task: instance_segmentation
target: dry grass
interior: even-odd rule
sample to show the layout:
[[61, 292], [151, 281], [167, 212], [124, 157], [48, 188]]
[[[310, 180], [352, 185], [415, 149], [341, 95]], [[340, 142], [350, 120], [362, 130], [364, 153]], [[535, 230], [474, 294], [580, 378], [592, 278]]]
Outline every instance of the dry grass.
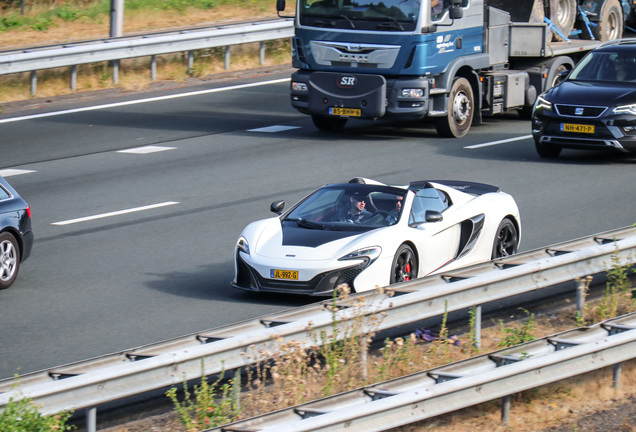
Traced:
[[[130, 35], [183, 27], [200, 27], [230, 22], [273, 18], [277, 17], [272, 3], [270, 10], [225, 6], [210, 10], [188, 9], [181, 12], [134, 10], [126, 13], [124, 21], [124, 35]], [[121, 61], [118, 85], [113, 84], [112, 68], [106, 63], [79, 65], [77, 71], [76, 93], [113, 88], [136, 91], [145, 91], [151, 83], [150, 58], [137, 58]], [[80, 20], [58, 23], [45, 31], [30, 30], [16, 30], [0, 32], [0, 50], [108, 37], [110, 22], [89, 22]], [[157, 81], [171, 81], [179, 83], [193, 77], [203, 78], [210, 75], [226, 72], [223, 48], [196, 51], [193, 69], [189, 71], [186, 53], [179, 53], [157, 56]], [[259, 67], [286, 64], [290, 62], [290, 46], [287, 40], [266, 42], [265, 64], [261, 65], [259, 61], [259, 43], [234, 46], [230, 49], [230, 72], [251, 69]], [[50, 97], [75, 93], [70, 89], [70, 67], [38, 71], [36, 97]], [[29, 73], [0, 75], [0, 103], [20, 101], [32, 98]]]
[[[125, 35], [132, 35], [181, 28], [212, 26], [218, 24], [250, 20], [269, 19], [277, 17], [273, 2], [270, 9], [255, 9], [251, 7], [226, 6], [206, 10], [189, 8], [182, 11], [148, 10], [135, 10], [125, 11], [123, 31]], [[0, 32], [0, 49], [4, 50], [93, 39], [108, 38], [110, 30], [110, 19], [106, 17], [101, 21], [92, 21], [79, 19], [75, 21], [54, 21], [54, 25], [45, 31], [29, 29], [22, 29]]]

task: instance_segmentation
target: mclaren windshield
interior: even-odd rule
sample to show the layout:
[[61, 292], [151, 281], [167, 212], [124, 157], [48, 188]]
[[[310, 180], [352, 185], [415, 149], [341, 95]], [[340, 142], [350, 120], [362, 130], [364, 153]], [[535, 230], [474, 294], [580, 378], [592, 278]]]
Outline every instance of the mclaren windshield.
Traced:
[[396, 224], [401, 217], [403, 204], [406, 196], [406, 190], [387, 186], [351, 184], [328, 185], [318, 190], [304, 200], [283, 217], [282, 222], [295, 224], [302, 228], [318, 230], [335, 230], [362, 231]]
[[348, 29], [410, 31], [414, 30], [419, 15], [420, 5], [420, 0], [301, 0], [299, 4], [299, 14], [301, 25]]

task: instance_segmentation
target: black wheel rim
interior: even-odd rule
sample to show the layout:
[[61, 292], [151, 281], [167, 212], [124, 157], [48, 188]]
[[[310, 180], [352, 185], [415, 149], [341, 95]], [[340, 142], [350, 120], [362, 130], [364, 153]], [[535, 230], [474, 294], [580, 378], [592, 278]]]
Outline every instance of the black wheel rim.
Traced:
[[497, 242], [495, 250], [495, 258], [506, 257], [514, 254], [517, 250], [517, 242], [518, 244], [517, 234], [516, 230], [512, 224], [508, 223], [501, 227], [497, 237]]
[[394, 282], [403, 282], [415, 279], [417, 275], [416, 263], [413, 252], [409, 249], [402, 251], [396, 260], [394, 268]]

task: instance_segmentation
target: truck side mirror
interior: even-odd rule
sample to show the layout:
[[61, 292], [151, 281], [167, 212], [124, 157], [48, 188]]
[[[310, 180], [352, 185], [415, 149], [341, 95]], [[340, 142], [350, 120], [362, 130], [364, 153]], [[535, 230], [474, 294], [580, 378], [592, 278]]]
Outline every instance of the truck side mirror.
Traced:
[[285, 10], [286, 4], [285, 0], [277, 0], [276, 5], [277, 12], [281, 12]]
[[454, 19], [452, 20], [464, 18], [463, 17], [463, 10], [461, 5], [461, 1], [459, 1], [453, 0], [449, 11], [449, 18]]

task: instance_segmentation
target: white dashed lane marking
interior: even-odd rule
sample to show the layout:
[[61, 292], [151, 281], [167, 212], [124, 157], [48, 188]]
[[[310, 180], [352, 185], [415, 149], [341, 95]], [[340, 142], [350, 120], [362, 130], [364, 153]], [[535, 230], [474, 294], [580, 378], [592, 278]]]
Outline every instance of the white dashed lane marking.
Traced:
[[150, 145], [146, 146], [129, 149], [116, 151], [119, 153], [138, 154], [147, 154], [176, 149], [176, 147], [170, 147]]
[[301, 128], [298, 126], [292, 126], [274, 125], [274, 126], [252, 129], [248, 130], [248, 132], [258, 132], [273, 133], [290, 130], [297, 129]]
[[526, 135], [518, 137], [502, 140], [485, 143], [474, 145], [463, 147], [466, 149], [473, 149], [502, 144], [523, 140], [527, 139], [532, 138], [532, 135]]
[[179, 204], [179, 202], [166, 202], [162, 203], [155, 204], [139, 207], [116, 211], [94, 215], [52, 223], [52, 225], [62, 226], [63, 225], [68, 225], [88, 221], [110, 217], [153, 209], [163, 207]]
[[8, 168], [10, 169], [6, 169], [0, 170], [0, 176], [5, 177], [7, 177], [19, 175], [24, 174], [33, 173], [37, 172], [34, 170], [30, 170], [14, 169]]

